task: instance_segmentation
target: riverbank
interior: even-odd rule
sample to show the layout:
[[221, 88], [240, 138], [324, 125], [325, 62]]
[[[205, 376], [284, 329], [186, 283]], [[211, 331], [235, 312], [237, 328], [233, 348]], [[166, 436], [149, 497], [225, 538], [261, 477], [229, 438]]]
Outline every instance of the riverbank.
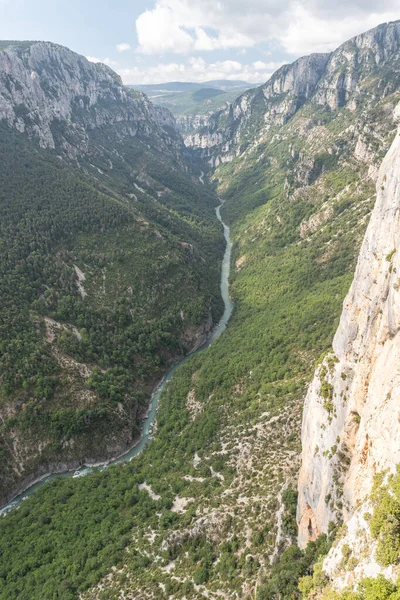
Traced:
[[232, 245], [229, 228], [222, 219], [221, 214], [222, 202], [216, 209], [216, 216], [223, 227], [226, 246], [221, 268], [221, 294], [224, 304], [224, 312], [219, 322], [213, 330], [209, 338], [198, 347], [194, 349], [183, 358], [173, 365], [153, 391], [147, 412], [141, 426], [141, 435], [128, 450], [115, 457], [103, 462], [93, 463], [88, 461], [82, 464], [79, 460], [71, 464], [65, 463], [66, 468], [46, 473], [30, 482], [26, 487], [19, 491], [7, 504], [0, 508], [0, 515], [4, 515], [20, 505], [23, 500], [31, 495], [40, 487], [58, 477], [70, 477], [87, 475], [96, 470], [101, 470], [113, 464], [129, 462], [143, 451], [151, 437], [156, 417], [160, 397], [167, 384], [172, 378], [177, 368], [196, 354], [207, 348], [218, 339], [225, 329], [233, 312], [233, 304], [229, 295], [229, 279]]

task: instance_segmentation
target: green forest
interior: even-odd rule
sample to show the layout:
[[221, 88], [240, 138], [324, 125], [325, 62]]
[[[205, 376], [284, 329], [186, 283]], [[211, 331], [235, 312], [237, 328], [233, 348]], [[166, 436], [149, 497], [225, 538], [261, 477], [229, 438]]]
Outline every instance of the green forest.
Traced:
[[[2, 307], [0, 343], [0, 406], [12, 406], [0, 424], [2, 499], [16, 486], [13, 441], [16, 437], [26, 441], [28, 448], [26, 475], [65, 451], [65, 460], [75, 460], [82, 456], [107, 457], [107, 440], [115, 448], [117, 438], [122, 449], [138, 436], [137, 422], [147, 405], [151, 388], [173, 362], [184, 355], [195, 342], [197, 333], [208, 319], [217, 320], [222, 308], [219, 293], [219, 267], [223, 249], [223, 237], [213, 209], [217, 201], [214, 194], [200, 185], [178, 165], [162, 163], [161, 156], [132, 140], [122, 142], [125, 159], [114, 159], [112, 189], [97, 178], [91, 177], [50, 151], [41, 150], [3, 125], [0, 138], [0, 299]], [[146, 173], [146, 191], [137, 191], [129, 164]], [[37, 438], [45, 442], [41, 452], [32, 449]], [[71, 438], [79, 438], [75, 450], [67, 450]], [[159, 189], [166, 190], [162, 200], [156, 200]], [[103, 180], [111, 178], [103, 165]], [[97, 446], [93, 434], [101, 439]]]

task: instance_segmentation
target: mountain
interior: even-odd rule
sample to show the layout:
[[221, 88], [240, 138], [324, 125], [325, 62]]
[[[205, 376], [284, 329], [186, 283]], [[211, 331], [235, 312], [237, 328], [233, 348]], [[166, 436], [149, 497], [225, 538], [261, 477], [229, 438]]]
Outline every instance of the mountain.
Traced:
[[194, 91], [199, 89], [210, 88], [221, 89], [227, 92], [229, 89], [242, 88], [246, 89], [253, 87], [253, 84], [239, 80], [211, 80], [203, 83], [193, 82], [170, 82], [159, 84], [151, 84], [133, 85], [129, 87], [145, 92], [150, 98], [155, 94], [170, 92], [183, 92]]
[[175, 117], [180, 131], [185, 134], [193, 133], [208, 125], [210, 117], [213, 113], [225, 107], [235, 100], [243, 92], [253, 85], [240, 81], [219, 80], [211, 81], [202, 84], [196, 83], [169, 83], [168, 84], [135, 86], [140, 90], [144, 91], [155, 103], [170, 110]]
[[0, 59], [1, 190], [0, 195], [1, 229], [0, 290], [2, 308], [1, 341], [0, 441], [2, 447], [0, 471], [0, 504], [40, 475], [116, 456], [139, 439], [138, 423], [147, 408], [151, 390], [173, 362], [204, 340], [222, 310], [219, 289], [219, 264], [224, 242], [213, 211], [217, 201], [211, 190], [199, 183], [171, 113], [153, 105], [143, 93], [124, 88], [118, 75], [104, 65], [95, 65], [64, 47], [44, 42], [1, 42]]
[[[179, 367], [160, 398], [155, 435], [141, 455], [125, 466], [117, 465], [83, 478], [65, 480], [60, 478], [42, 487], [0, 522], [0, 593], [6, 598], [133, 598], [220, 598], [366, 600], [396, 598], [399, 548], [399, 481], [396, 472], [397, 450], [397, 274], [398, 136], [392, 113], [400, 101], [399, 60], [400, 22], [384, 24], [348, 42], [331, 54], [310, 55], [280, 69], [265, 85], [245, 93], [229, 107], [212, 116], [200, 134], [186, 137], [187, 151], [167, 143], [180, 169], [207, 170], [211, 185], [224, 202], [221, 210], [234, 241], [229, 290], [235, 307], [227, 330], [213, 345]], [[206, 199], [193, 202], [189, 193], [185, 206], [188, 226]], [[113, 131], [96, 146], [99, 155], [116, 144]], [[150, 273], [158, 261], [148, 259], [141, 272]], [[211, 235], [205, 251], [220, 239]], [[156, 148], [145, 166], [148, 173]], [[86, 275], [89, 269], [74, 261]], [[378, 472], [390, 465], [391, 473]], [[80, 158], [81, 169], [90, 167]], [[378, 474], [370, 491], [373, 472]], [[297, 510], [301, 535], [298, 540]]]
[[241, 80], [211, 80], [201, 84], [207, 87], [214, 87], [222, 89], [226, 91], [229, 89], [240, 88], [249, 88], [253, 87], [258, 84], [252, 84], [248, 82]]
[[195, 83], [191, 82], [168, 82], [160, 84], [144, 84], [132, 85], [128, 87], [140, 90], [144, 92], [150, 97], [156, 93], [169, 92], [184, 92], [193, 90], [198, 89], [199, 85]]
[[[105, 65], [89, 63], [86, 59], [55, 44], [38, 42], [34, 43], [2, 42], [3, 49], [0, 54], [1, 120], [31, 138], [37, 138], [42, 148], [60, 148], [71, 158], [88, 153], [90, 133], [100, 128], [113, 127], [114, 134], [123, 137], [157, 138], [164, 148], [181, 145], [180, 137], [174, 130], [174, 120], [169, 112], [153, 106], [144, 95], [124, 88], [119, 76]], [[164, 133], [169, 127], [169, 137]], [[62, 125], [67, 122], [64, 133]]]
[[201, 155], [208, 158], [216, 166], [222, 162], [231, 161], [234, 157], [253, 150], [267, 140], [276, 124], [284, 125], [291, 118], [308, 102], [328, 113], [344, 107], [354, 112], [365, 103], [389, 95], [398, 85], [398, 73], [397, 54], [399, 50], [399, 22], [394, 22], [380, 26], [347, 42], [330, 54], [316, 54], [301, 58], [290, 65], [284, 65], [262, 86], [244, 93], [230, 106], [213, 116], [207, 128], [195, 135], [187, 137], [187, 144], [193, 147], [203, 149]]

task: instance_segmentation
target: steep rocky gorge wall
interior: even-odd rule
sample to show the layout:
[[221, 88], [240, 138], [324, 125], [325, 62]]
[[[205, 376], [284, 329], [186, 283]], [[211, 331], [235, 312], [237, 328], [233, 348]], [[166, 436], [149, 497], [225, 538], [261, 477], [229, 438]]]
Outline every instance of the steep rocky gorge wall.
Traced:
[[[298, 506], [299, 544], [304, 547], [309, 540], [328, 530], [329, 522], [343, 519], [345, 523], [357, 522], [353, 529], [359, 528], [361, 515], [355, 515], [357, 507], [367, 502], [375, 474], [388, 469], [392, 472], [400, 461], [400, 415], [399, 408], [400, 386], [400, 255], [399, 251], [400, 213], [400, 133], [398, 132], [392, 145], [381, 166], [377, 184], [377, 199], [362, 246], [353, 282], [345, 301], [339, 326], [333, 342], [333, 353], [326, 356], [316, 371], [305, 401], [302, 429], [302, 465], [299, 478], [299, 502]], [[394, 114], [398, 121], [400, 113], [399, 106]]]
[[[176, 127], [175, 119], [167, 109], [154, 106], [143, 93], [124, 88], [121, 78], [103, 63], [96, 64], [62, 46], [46, 42], [27, 42], [15, 43], [9, 42], [0, 51], [0, 120], [38, 140], [43, 148], [61, 147], [72, 158], [88, 151], [90, 131], [99, 127], [112, 126], [120, 137], [141, 135], [145, 139], [153, 135], [158, 136], [161, 148], [171, 146], [171, 137], [178, 148], [184, 146]], [[163, 135], [163, 128], [167, 128], [169, 135]]]
[[196, 131], [200, 129], [208, 126], [210, 119], [210, 115], [206, 114], [198, 114], [196, 115], [181, 115], [176, 117], [176, 121], [180, 131], [181, 131], [182, 135], [187, 136], [191, 132]]
[[281, 67], [264, 85], [244, 93], [230, 106], [212, 116], [207, 126], [194, 134], [185, 137], [185, 144], [192, 148], [214, 168], [223, 163], [232, 161], [236, 157], [255, 148], [264, 141], [273, 127], [285, 123], [306, 103], [311, 101], [315, 107], [323, 107], [327, 110], [335, 110], [345, 106], [353, 112], [370, 95], [365, 88], [365, 83], [376, 70], [381, 70], [381, 75], [373, 94], [377, 100], [386, 96], [397, 88], [396, 77], [397, 69], [391, 68], [389, 78], [384, 68], [387, 62], [397, 60], [400, 47], [400, 21], [381, 25], [346, 42], [331, 54], [313, 54], [299, 59], [292, 64]]

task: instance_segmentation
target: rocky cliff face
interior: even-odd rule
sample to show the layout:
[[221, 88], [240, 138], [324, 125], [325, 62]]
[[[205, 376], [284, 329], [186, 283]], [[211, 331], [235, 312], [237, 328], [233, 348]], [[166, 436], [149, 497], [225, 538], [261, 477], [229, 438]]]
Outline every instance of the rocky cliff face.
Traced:
[[[299, 539], [301, 547], [322, 532], [326, 532], [330, 521], [342, 519], [349, 524], [347, 536], [341, 543], [355, 544], [362, 530], [363, 519], [375, 474], [386, 470], [393, 471], [400, 460], [400, 415], [399, 411], [400, 377], [398, 365], [400, 361], [400, 258], [399, 251], [400, 211], [400, 134], [398, 133], [380, 169], [377, 185], [377, 199], [361, 250], [353, 283], [345, 300], [340, 323], [333, 342], [333, 352], [326, 357], [317, 369], [305, 402], [302, 430], [302, 464], [299, 480], [299, 503], [298, 507]], [[334, 551], [328, 559], [326, 568], [331, 575], [342, 558], [341, 552]], [[371, 553], [367, 551], [362, 560], [369, 564], [363, 574], [377, 574], [377, 564], [371, 565]], [[357, 569], [362, 572], [362, 561]], [[396, 108], [396, 119], [400, 113]]]
[[195, 115], [181, 115], [176, 118], [177, 126], [178, 124], [179, 129], [184, 136], [194, 131], [207, 127], [210, 119], [210, 115], [206, 114], [199, 114]]
[[[400, 21], [382, 25], [356, 37], [341, 46], [332, 54], [316, 54], [301, 58], [292, 64], [284, 66], [277, 71], [265, 85], [245, 93], [226, 109], [217, 113], [211, 118], [207, 127], [195, 134], [186, 138], [186, 144], [195, 149], [215, 167], [255, 148], [264, 141], [273, 127], [283, 125], [308, 101], [316, 107], [321, 106], [329, 110], [335, 110], [344, 106], [353, 111], [360, 105], [386, 96], [398, 88], [399, 77]], [[374, 90], [369, 89], [370, 78], [379, 71], [378, 83]]]
[[330, 55], [325, 71], [318, 84], [314, 99], [316, 104], [328, 105], [332, 110], [347, 105], [353, 110], [362, 102], [366, 92], [365, 86], [368, 82], [368, 77], [372, 75], [376, 69], [382, 68], [385, 64], [390, 63], [394, 67], [390, 74], [390, 81], [386, 79], [387, 73], [383, 73], [377, 89], [373, 95], [377, 98], [385, 96], [393, 90], [398, 75], [397, 62], [400, 45], [400, 21], [381, 25], [346, 42]]
[[209, 149], [202, 155], [211, 157], [211, 162], [215, 167], [221, 162], [226, 162], [232, 156], [240, 154], [252, 140], [252, 138], [261, 134], [263, 130], [267, 131], [273, 123], [282, 124], [295, 113], [304, 102], [310, 98], [321, 75], [329, 56], [324, 54], [316, 54], [301, 58], [291, 65], [286, 65], [277, 71], [265, 85], [245, 93], [234, 103], [210, 118], [209, 125], [204, 130], [185, 138], [186, 145], [194, 148]]
[[182, 147], [182, 140], [177, 132], [174, 118], [168, 110], [153, 105], [143, 93], [125, 88], [119, 76], [104, 64], [93, 64], [83, 57], [59, 45], [46, 42], [4, 43], [0, 49], [0, 119], [32, 138], [36, 138], [43, 148], [59, 148], [72, 158], [89, 151], [90, 131], [110, 126], [118, 136], [137, 136], [145, 140], [155, 137], [161, 148], [168, 150], [174, 147]]

